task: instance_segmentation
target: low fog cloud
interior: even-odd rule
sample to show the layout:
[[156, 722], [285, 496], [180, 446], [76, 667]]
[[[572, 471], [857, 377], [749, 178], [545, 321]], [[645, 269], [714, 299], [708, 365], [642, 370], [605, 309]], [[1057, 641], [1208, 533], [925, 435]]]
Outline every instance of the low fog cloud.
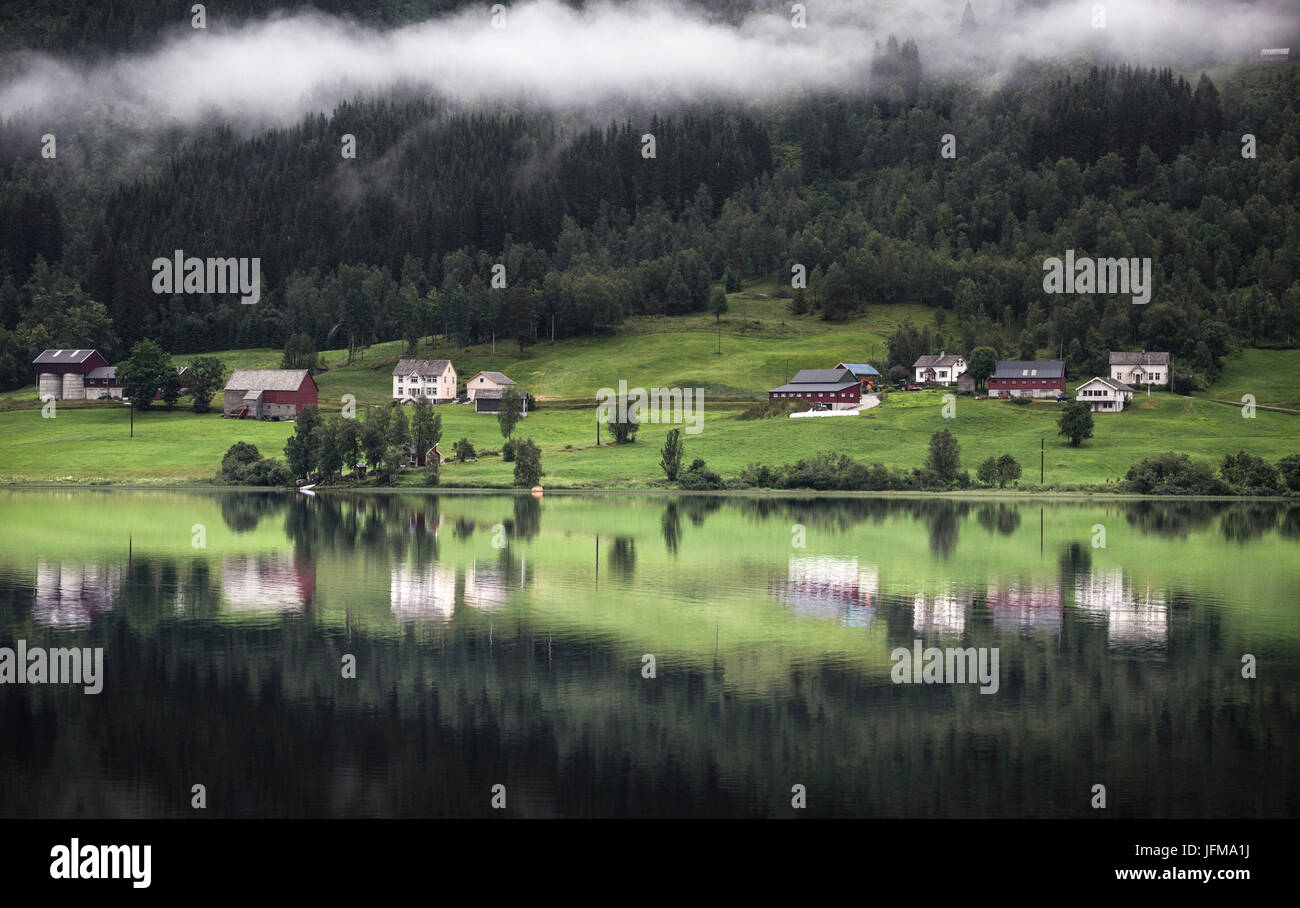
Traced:
[[1242, 58], [1285, 40], [1295, 29], [1295, 2], [1198, 2], [1194, 0], [1108, 0], [1105, 29], [1093, 28], [1096, 2], [1067, 0], [1039, 4], [1021, 0], [975, 0], [973, 10], [981, 28], [972, 40], [957, 33], [965, 0], [872, 3], [806, 1], [807, 28], [792, 28], [790, 12], [755, 14], [738, 26], [708, 22], [699, 12], [666, 3], [590, 4], [584, 11], [543, 0], [510, 6], [503, 29], [493, 28], [488, 2], [459, 14], [383, 32], [319, 14], [280, 16], [231, 29], [220, 29], [219, 8], [209, 9], [209, 30], [178, 29], [157, 49], [87, 66], [74, 59], [28, 54], [0, 89], [0, 115], [74, 113], [89, 106], [108, 107], [137, 122], [190, 123], [214, 115], [253, 125], [286, 124], [312, 111], [330, 112], [339, 100], [407, 87], [467, 103], [529, 100], [555, 107], [582, 107], [618, 99], [661, 102], [707, 99], [768, 101], [806, 90], [848, 86], [890, 34], [917, 40], [926, 73], [968, 73], [985, 84], [997, 82], [1021, 59], [1063, 59], [1084, 49], [1146, 65], [1204, 66]]

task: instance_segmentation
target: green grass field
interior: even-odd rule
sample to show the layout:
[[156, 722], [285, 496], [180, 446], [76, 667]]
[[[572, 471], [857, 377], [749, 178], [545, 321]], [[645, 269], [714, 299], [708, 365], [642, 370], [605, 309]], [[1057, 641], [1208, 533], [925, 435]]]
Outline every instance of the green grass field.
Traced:
[[[1022, 462], [1026, 481], [1036, 482], [1040, 439], [1046, 439], [1046, 481], [1058, 484], [1102, 484], [1122, 476], [1131, 462], [1169, 449], [1211, 459], [1243, 448], [1273, 461], [1300, 450], [1298, 417], [1265, 411], [1247, 421], [1237, 408], [1162, 394], [1140, 399], [1123, 414], [1096, 416], [1094, 437], [1074, 450], [1055, 434], [1059, 404], [1042, 401], [1023, 407], [999, 401], [958, 399], [955, 419], [943, 419], [941, 391], [892, 393], [883, 405], [860, 416], [797, 420], [785, 418], [750, 421], [737, 419], [738, 405], [706, 407], [702, 433], [686, 437], [686, 459], [701, 457], [725, 477], [733, 477], [750, 461], [787, 462], [828, 450], [844, 452], [864, 461], [908, 468], [923, 463], [930, 434], [948, 426], [961, 442], [963, 467], [973, 470], [984, 458], [1009, 452]], [[179, 411], [137, 415], [135, 438], [128, 438], [128, 411], [119, 406], [60, 410], [56, 419], [44, 419], [36, 408], [0, 412], [0, 432], [6, 440], [0, 470], [0, 482], [142, 483], [165, 484], [208, 479], [216, 473], [223, 452], [237, 440], [250, 441], [269, 456], [279, 456], [292, 424], [237, 421]], [[643, 486], [660, 483], [659, 450], [670, 425], [644, 424], [635, 444], [595, 448], [595, 420], [591, 407], [538, 409], [523, 421], [516, 434], [534, 438], [543, 449], [544, 485], [551, 487]], [[474, 413], [471, 405], [442, 405], [445, 451], [456, 438], [468, 437], [480, 451], [499, 449], [502, 440], [494, 417]], [[513, 466], [490, 455], [475, 462], [445, 465], [442, 480], [455, 485], [509, 486]]]
[[1237, 358], [1225, 361], [1224, 373], [1212, 387], [1198, 396], [1215, 398], [1223, 400], [1240, 401], [1244, 394], [1253, 394], [1257, 404], [1300, 410], [1300, 350], [1273, 350], [1247, 349]]
[[[617, 336], [538, 343], [521, 356], [513, 345], [421, 349], [420, 356], [452, 358], [463, 381], [482, 368], [504, 371], [543, 401], [515, 432], [542, 446], [547, 487], [637, 487], [663, 484], [658, 452], [671, 425], [644, 424], [635, 445], [597, 447], [593, 399], [601, 387], [704, 387], [705, 415], [702, 434], [686, 436], [686, 461], [700, 457], [727, 479], [752, 462], [782, 463], [830, 450], [904, 469], [922, 465], [931, 433], [949, 427], [961, 442], [963, 467], [972, 471], [987, 457], [1010, 453], [1022, 462], [1025, 482], [1038, 482], [1039, 443], [1046, 439], [1045, 480], [1051, 484], [1104, 484], [1120, 477], [1135, 460], [1170, 450], [1213, 459], [1242, 448], [1272, 461], [1300, 450], [1300, 417], [1260, 409], [1255, 419], [1243, 419], [1239, 408], [1162, 393], [1137, 397], [1125, 413], [1096, 415], [1094, 438], [1071, 450], [1057, 435], [1058, 403], [1040, 400], [1026, 407], [959, 396], [955, 419], [942, 418], [943, 391], [891, 393], [883, 405], [860, 416], [747, 421], [736, 418], [746, 399], [755, 399], [800, 368], [830, 367], [840, 360], [882, 362], [886, 336], [903, 320], [929, 324], [934, 313], [919, 306], [878, 307], [850, 322], [831, 325], [814, 316], [792, 317], [783, 303], [754, 288], [731, 295], [731, 310], [718, 325], [708, 314], [670, 320], [634, 319]], [[254, 442], [266, 456], [280, 457], [292, 424], [229, 420], [182, 410], [136, 413], [134, 438], [128, 437], [129, 413], [120, 403], [62, 404], [53, 419], [42, 418], [33, 387], [0, 397], [0, 429], [6, 442], [0, 460], [0, 483], [171, 484], [209, 480], [217, 471], [223, 452], [236, 441]], [[403, 350], [400, 341], [374, 345], [349, 366], [344, 351], [325, 351], [319, 381], [322, 409], [337, 410], [345, 393], [355, 395], [360, 405], [386, 405], [391, 399], [391, 367]], [[1250, 392], [1261, 405], [1300, 406], [1294, 380], [1300, 370], [1300, 351], [1248, 350], [1203, 397], [1235, 400]], [[444, 453], [459, 437], [468, 437], [480, 451], [500, 449], [502, 441], [495, 417], [475, 414], [471, 405], [441, 405]], [[472, 462], [444, 466], [443, 482], [453, 485], [509, 487], [513, 468], [495, 455]], [[265, 349], [218, 353], [230, 368], [276, 368], [281, 352]]]

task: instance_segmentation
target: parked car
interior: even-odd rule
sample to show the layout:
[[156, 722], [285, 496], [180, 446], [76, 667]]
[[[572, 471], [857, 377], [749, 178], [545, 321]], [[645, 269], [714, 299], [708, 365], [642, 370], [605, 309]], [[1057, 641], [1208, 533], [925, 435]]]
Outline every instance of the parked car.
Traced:
[[1071, 400], [1071, 398], [1069, 395], [1062, 392], [1058, 392], [1054, 398], [1059, 402], [1067, 402]]

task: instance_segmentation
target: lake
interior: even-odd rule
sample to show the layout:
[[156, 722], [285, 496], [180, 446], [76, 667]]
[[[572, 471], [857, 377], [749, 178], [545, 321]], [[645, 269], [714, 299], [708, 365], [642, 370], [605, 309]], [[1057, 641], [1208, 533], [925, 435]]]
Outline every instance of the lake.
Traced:
[[[103, 650], [99, 694], [69, 682], [0, 685], [0, 815], [10, 817], [191, 817], [198, 784], [210, 817], [453, 816], [1271, 817], [1300, 814], [1300, 505], [1257, 502], [728, 497], [619, 494], [527, 495], [0, 490], [0, 648]], [[955, 676], [949, 651], [997, 656], [995, 685]], [[931, 648], [939, 650], [938, 676], [898, 666]]]

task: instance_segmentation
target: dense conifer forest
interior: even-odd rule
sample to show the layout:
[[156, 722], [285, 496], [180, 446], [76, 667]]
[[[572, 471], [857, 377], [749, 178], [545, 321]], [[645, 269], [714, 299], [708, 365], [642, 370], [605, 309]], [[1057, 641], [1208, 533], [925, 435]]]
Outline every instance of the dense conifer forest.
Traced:
[[[1007, 356], [1063, 355], [1074, 369], [1100, 371], [1109, 349], [1169, 349], [1190, 372], [1211, 381], [1234, 346], [1294, 346], [1300, 337], [1300, 116], [1300, 70], [1292, 64], [1239, 66], [1217, 83], [1207, 74], [1083, 62], [1028, 62], [1001, 88], [980, 91], [964, 80], [930, 75], [916, 45], [902, 35], [878, 48], [858, 84], [750, 106], [708, 101], [608, 115], [462, 105], [414, 91], [354, 100], [288, 127], [248, 130], [213, 121], [192, 130], [123, 125], [107, 110], [62, 135], [59, 168], [39, 158], [48, 120], [32, 113], [0, 122], [0, 385], [30, 384], [30, 360], [43, 346], [95, 346], [117, 356], [144, 337], [180, 354], [250, 346], [282, 347], [291, 333], [306, 332], [320, 349], [439, 334], [463, 345], [501, 338], [589, 336], [614, 331], [629, 316], [669, 317], [707, 309], [711, 287], [766, 276], [785, 286], [796, 263], [808, 271], [807, 292], [787, 291], [789, 312], [836, 321], [890, 302], [920, 302], [945, 312], [943, 344], [968, 349], [987, 344]], [[1069, 249], [1078, 255], [1151, 257], [1154, 269], [1152, 302], [1136, 307], [1127, 296], [1082, 294], [1044, 302], [1042, 262]], [[152, 292], [150, 262], [177, 249], [189, 255], [256, 256], [261, 260], [261, 301], [246, 307], [230, 296], [171, 296]], [[66, 15], [23, 19], [49, 47], [78, 48], [94, 33], [104, 50], [133, 44], [147, 7], [72, 3]], [[455, 4], [413, 2], [352, 9], [362, 19], [405, 21]], [[502, 293], [489, 284], [494, 263], [505, 264], [510, 288]], [[344, 133], [365, 151], [352, 161], [339, 156]], [[956, 138], [956, 158], [939, 154], [947, 134]], [[642, 156], [645, 134], [654, 135], [656, 157]], [[1246, 134], [1254, 137], [1255, 157], [1242, 156]], [[234, 4], [257, 15], [267, 3]]]

